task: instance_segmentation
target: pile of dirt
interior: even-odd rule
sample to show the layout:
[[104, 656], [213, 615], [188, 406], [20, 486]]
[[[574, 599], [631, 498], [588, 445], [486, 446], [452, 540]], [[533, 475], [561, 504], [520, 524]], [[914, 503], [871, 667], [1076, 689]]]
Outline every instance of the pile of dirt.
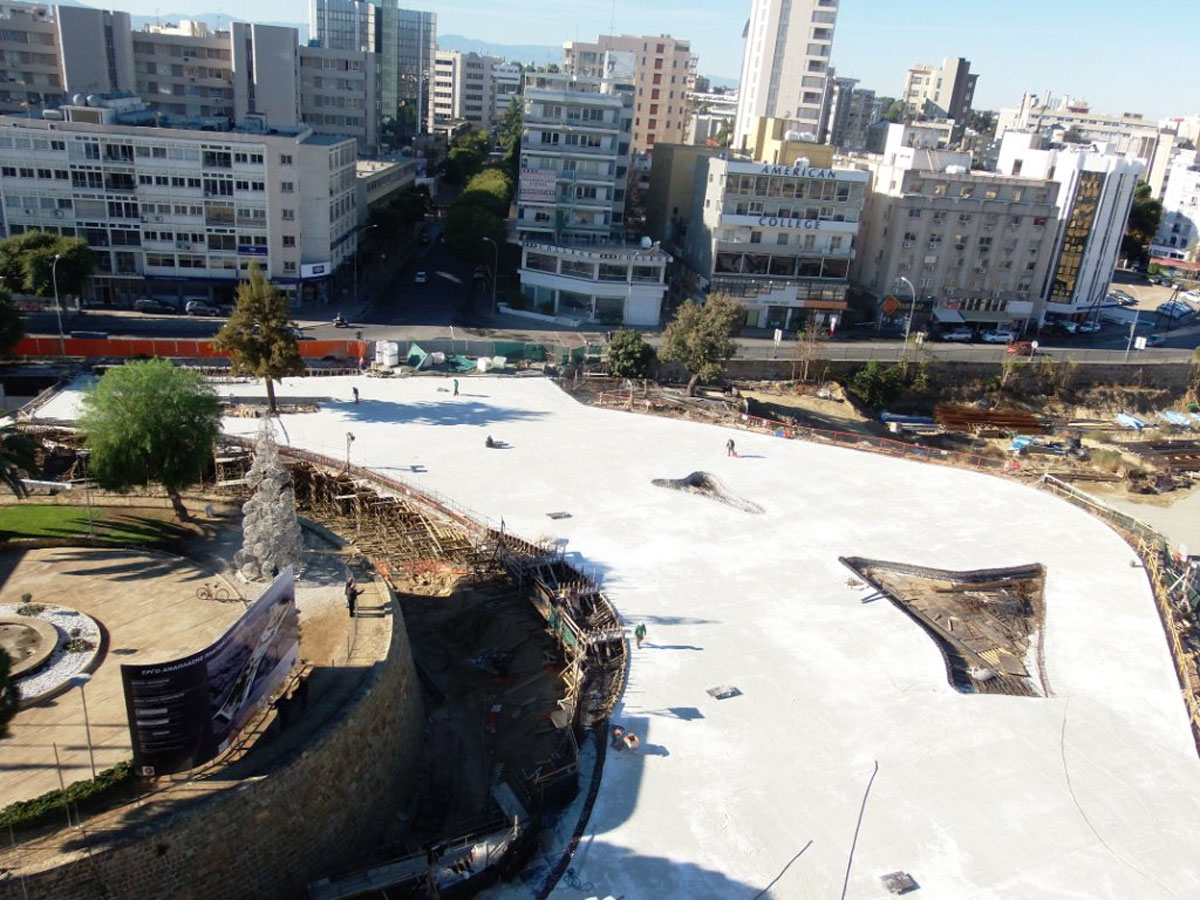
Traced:
[[718, 479], [709, 473], [697, 471], [681, 479], [653, 479], [651, 483], [656, 486], [704, 496], [751, 514], [761, 514], [765, 511], [760, 505], [736, 496]]

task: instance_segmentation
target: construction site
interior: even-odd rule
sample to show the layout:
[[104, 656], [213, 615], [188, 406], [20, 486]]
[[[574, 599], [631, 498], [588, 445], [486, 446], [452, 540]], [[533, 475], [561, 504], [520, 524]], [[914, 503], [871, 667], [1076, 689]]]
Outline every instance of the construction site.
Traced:
[[[874, 897], [900, 888], [931, 897], [1058, 898], [1101, 883], [1110, 895], [1170, 899], [1200, 893], [1199, 847], [1190, 825], [1200, 794], [1200, 761], [1164, 625], [1146, 553], [1069, 498], [1074, 488], [1038, 489], [1010, 468], [1011, 453], [976, 453], [993, 464], [970, 465], [941, 448], [860, 430], [838, 439], [740, 409], [738, 397], [702, 401], [727, 410], [717, 418], [637, 414], [578, 403], [547, 378], [464, 377], [457, 397], [436, 377], [285, 379], [277, 393], [317, 408], [281, 416], [281, 454], [291, 462], [304, 516], [338, 529], [397, 590], [411, 634], [432, 742], [472, 772], [429, 793], [448, 800], [446, 813], [414, 805], [411, 819], [445, 835], [466, 825], [491, 787], [494, 773], [548, 799], [580, 788], [587, 729], [604, 721], [639, 735], [639, 749], [606, 754], [587, 792], [591, 811], [559, 828], [568, 838], [537, 881], [515, 880], [488, 889], [494, 898], [820, 896]], [[403, 896], [371, 878], [416, 889], [430, 867], [428, 854], [411, 853], [396, 829], [392, 857], [366, 869], [333, 873], [314, 896]], [[219, 483], [236, 492], [239, 454], [258, 429], [254, 418], [230, 418]], [[463, 876], [483, 835], [436, 846], [443, 868]], [[79, 399], [69, 391], [47, 405], [46, 416], [70, 420]], [[499, 735], [509, 722], [536, 735], [514, 744]], [[244, 398], [258, 386], [218, 386]], [[444, 632], [422, 649], [421, 630]]]

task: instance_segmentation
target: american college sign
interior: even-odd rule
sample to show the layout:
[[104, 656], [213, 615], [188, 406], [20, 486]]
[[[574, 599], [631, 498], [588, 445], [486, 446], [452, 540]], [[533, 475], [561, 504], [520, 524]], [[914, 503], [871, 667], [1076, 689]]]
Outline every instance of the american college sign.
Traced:
[[759, 226], [806, 230], [818, 230], [820, 226], [819, 220], [811, 219], [789, 218], [783, 218], [771, 216], [763, 216], [758, 219]]
[[785, 166], [778, 165], [764, 164], [758, 174], [821, 179], [832, 179], [836, 177], [833, 169], [829, 168]]

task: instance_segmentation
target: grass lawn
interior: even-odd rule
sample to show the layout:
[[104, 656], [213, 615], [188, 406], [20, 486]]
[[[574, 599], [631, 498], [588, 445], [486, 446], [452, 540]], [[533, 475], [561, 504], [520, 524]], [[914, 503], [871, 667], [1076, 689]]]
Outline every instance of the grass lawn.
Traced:
[[[0, 507], [0, 541], [15, 538], [86, 538], [89, 533], [89, 508], [61, 505], [19, 504]], [[92, 527], [97, 541], [117, 543], [150, 543], [170, 541], [193, 536], [193, 532], [166, 518], [155, 518], [156, 510], [109, 509], [95, 506], [92, 510]]]

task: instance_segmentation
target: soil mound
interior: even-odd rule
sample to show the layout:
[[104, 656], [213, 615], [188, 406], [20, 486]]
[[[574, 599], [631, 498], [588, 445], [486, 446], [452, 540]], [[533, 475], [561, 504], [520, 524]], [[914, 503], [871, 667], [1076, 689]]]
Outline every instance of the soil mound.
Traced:
[[681, 479], [653, 479], [651, 483], [656, 486], [704, 496], [751, 514], [761, 514], [765, 511], [760, 505], [736, 496], [714, 476], [706, 472], [696, 471]]

